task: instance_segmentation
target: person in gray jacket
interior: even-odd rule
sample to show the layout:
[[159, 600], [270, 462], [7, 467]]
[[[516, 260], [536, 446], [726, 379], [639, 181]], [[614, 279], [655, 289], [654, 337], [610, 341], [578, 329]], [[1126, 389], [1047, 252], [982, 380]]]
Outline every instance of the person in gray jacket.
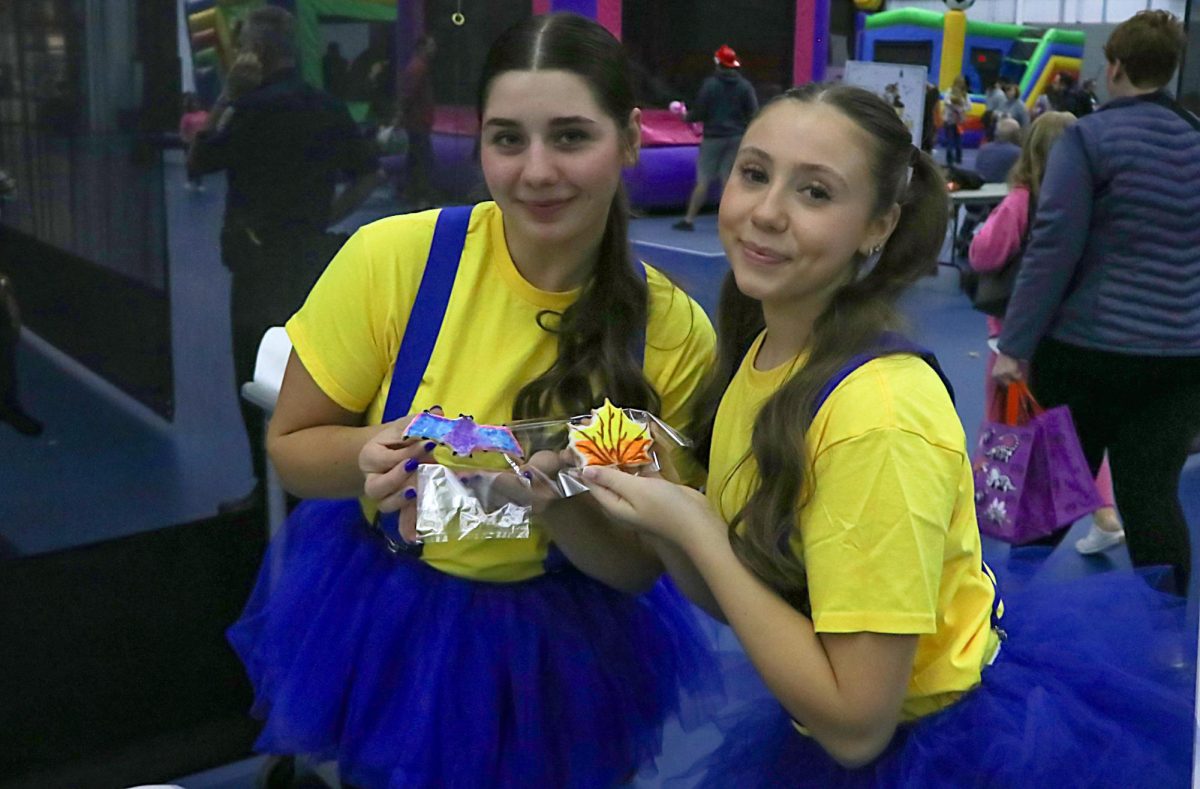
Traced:
[[672, 225], [676, 230], [694, 230], [694, 221], [705, 201], [712, 180], [719, 177], [722, 185], [729, 176], [743, 133], [758, 109], [757, 98], [751, 83], [739, 74], [740, 63], [734, 50], [723, 44], [714, 54], [716, 73], [703, 82], [694, 105], [686, 114], [687, 123], [702, 122], [704, 126], [698, 157], [696, 183], [690, 196], [685, 218]]
[[1107, 449], [1133, 565], [1173, 565], [1177, 592], [1186, 593], [1190, 567], [1189, 533], [1178, 498], [1178, 480], [1192, 439], [1200, 429], [1200, 222], [1200, 121], [1162, 90], [1177, 68], [1186, 38], [1178, 18], [1164, 11], [1142, 11], [1116, 28], [1105, 46], [1110, 102], [1067, 129], [1051, 152], [1037, 210], [1037, 217], [1008, 309], [993, 375], [1002, 384], [1022, 378], [1022, 362], [1030, 361], [1034, 393], [1043, 407], [1069, 405], [1085, 454], [1095, 474]]
[[1017, 122], [1022, 129], [1028, 126], [1030, 121], [1028, 111], [1020, 96], [1020, 85], [1013, 83], [1008, 83], [1004, 89], [1005, 97], [995, 110], [997, 118], [1009, 117]]

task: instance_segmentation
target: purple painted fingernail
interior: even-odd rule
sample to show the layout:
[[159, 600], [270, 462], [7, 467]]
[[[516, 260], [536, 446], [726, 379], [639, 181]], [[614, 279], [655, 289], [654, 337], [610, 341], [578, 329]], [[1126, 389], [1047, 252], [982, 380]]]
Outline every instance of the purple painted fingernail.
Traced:
[[416, 498], [417, 492], [415, 488], [410, 488], [405, 489], [403, 494], [405, 499], [412, 500]]
[[521, 476], [528, 480], [532, 481], [533, 477], [532, 473], [529, 471], [522, 471]]
[[417, 469], [419, 462], [416, 458], [410, 458], [404, 462], [404, 470], [409, 473], [410, 473]]
[[436, 442], [431, 441], [424, 443], [424, 452], [432, 452], [436, 446]]

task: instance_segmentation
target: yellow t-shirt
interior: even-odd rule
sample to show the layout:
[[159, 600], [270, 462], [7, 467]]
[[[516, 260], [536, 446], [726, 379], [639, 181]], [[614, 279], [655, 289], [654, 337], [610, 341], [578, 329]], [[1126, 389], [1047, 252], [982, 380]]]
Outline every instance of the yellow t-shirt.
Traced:
[[[412, 404], [414, 412], [440, 404], [447, 415], [470, 414], [482, 425], [510, 422], [516, 392], [551, 366], [557, 355], [557, 336], [539, 327], [539, 313], [563, 310], [576, 300], [578, 291], [556, 293], [537, 289], [521, 276], [506, 247], [502, 214], [493, 202], [474, 207], [459, 267], [437, 343]], [[316, 284], [303, 307], [285, 326], [297, 354], [322, 391], [345, 410], [364, 413], [366, 424], [380, 424], [398, 348], [424, 271], [438, 214], [437, 210], [387, 218], [363, 227], [351, 237]], [[647, 267], [650, 305], [643, 371], [662, 398], [661, 419], [684, 430], [691, 400], [711, 365], [716, 336], [703, 310], [659, 272]], [[446, 573], [488, 581], [517, 581], [540, 575], [548, 543], [543, 532], [527, 540], [483, 540], [425, 544], [422, 559]], [[439, 447], [434, 457], [453, 466], [505, 468], [502, 457], [480, 452], [471, 458], [452, 457], [450, 451]], [[374, 506], [363, 501], [364, 515], [374, 518]]]
[[[964, 434], [944, 384], [928, 364], [914, 355], [895, 355], [871, 360], [845, 378], [820, 408], [806, 436], [816, 484], [790, 540], [792, 548], [805, 562], [815, 630], [828, 633], [871, 632], [920, 636], [902, 713], [906, 720], [941, 709], [980, 681], [981, 668], [994, 656], [998, 642], [990, 621], [995, 587], [982, 568], [980, 537], [975, 516], [973, 479]], [[750, 349], [719, 405], [710, 458], [708, 497], [728, 523], [741, 508], [757, 483], [757, 465], [749, 453], [753, 423], [765, 401], [804, 363], [800, 360], [761, 372], [752, 366], [763, 339], [761, 335]]]

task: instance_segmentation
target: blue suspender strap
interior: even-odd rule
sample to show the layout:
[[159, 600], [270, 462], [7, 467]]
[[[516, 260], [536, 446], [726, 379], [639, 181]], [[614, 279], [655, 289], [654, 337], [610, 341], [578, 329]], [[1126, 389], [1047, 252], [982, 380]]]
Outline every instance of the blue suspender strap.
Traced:
[[[813, 414], [814, 418], [837, 386], [863, 365], [882, 356], [901, 353], [916, 355], [928, 363], [938, 374], [947, 388], [953, 401], [954, 393], [949, 381], [942, 371], [934, 355], [929, 351], [917, 345], [901, 335], [891, 332], [884, 332], [876, 342], [864, 351], [852, 357], [830, 377], [818, 392], [814, 401]], [[781, 548], [785, 547], [791, 535], [785, 533], [780, 535], [779, 542]]]
[[425, 270], [414, 301], [397, 356], [383, 416], [385, 423], [410, 413], [414, 398], [434, 349], [443, 322], [465, 242], [472, 206], [443, 208], [438, 217]]
[[994, 573], [988, 565], [984, 562], [983, 567], [983, 571], [993, 585], [994, 593], [991, 616], [991, 623], [1001, 641], [1005, 640], [1007, 637], [1006, 631], [1001, 627], [1001, 621], [1004, 615], [1004, 605], [999, 590], [999, 583]]
[[[644, 364], [646, 337], [646, 326], [640, 326], [632, 339], [631, 351], [639, 370], [643, 368]], [[634, 257], [633, 268], [635, 273], [644, 284], [647, 280], [646, 268], [644, 263]], [[649, 318], [650, 306], [648, 288], [647, 291], [647, 322]]]
[[[383, 416], [384, 423], [405, 416], [411, 411], [413, 401], [435, 347], [445, 315], [464, 247], [473, 206], [442, 208], [437, 220], [429, 254], [417, 294], [414, 300], [397, 356]], [[397, 545], [398, 527], [398, 513], [380, 513], [377, 521], [390, 545]]]
[[917, 356], [925, 361], [939, 376], [946, 388], [952, 401], [956, 398], [952, 385], [932, 352], [916, 344], [899, 334], [886, 331], [875, 344], [865, 351], [853, 357], [829, 379], [819, 392], [815, 400], [814, 415], [821, 407], [836, 387], [857, 369], [873, 359], [887, 355], [903, 353]]

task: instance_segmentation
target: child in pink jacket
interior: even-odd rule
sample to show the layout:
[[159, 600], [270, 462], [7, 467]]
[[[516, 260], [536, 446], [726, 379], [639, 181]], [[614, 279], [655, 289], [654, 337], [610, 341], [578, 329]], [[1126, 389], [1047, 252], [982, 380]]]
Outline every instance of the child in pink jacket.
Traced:
[[[196, 94], [191, 92], [183, 93], [183, 114], [180, 121], [179, 134], [186, 150], [190, 148], [198, 132], [205, 128], [210, 114], [202, 107]], [[204, 186], [200, 176], [188, 171], [185, 186], [189, 191], [204, 191]]]

